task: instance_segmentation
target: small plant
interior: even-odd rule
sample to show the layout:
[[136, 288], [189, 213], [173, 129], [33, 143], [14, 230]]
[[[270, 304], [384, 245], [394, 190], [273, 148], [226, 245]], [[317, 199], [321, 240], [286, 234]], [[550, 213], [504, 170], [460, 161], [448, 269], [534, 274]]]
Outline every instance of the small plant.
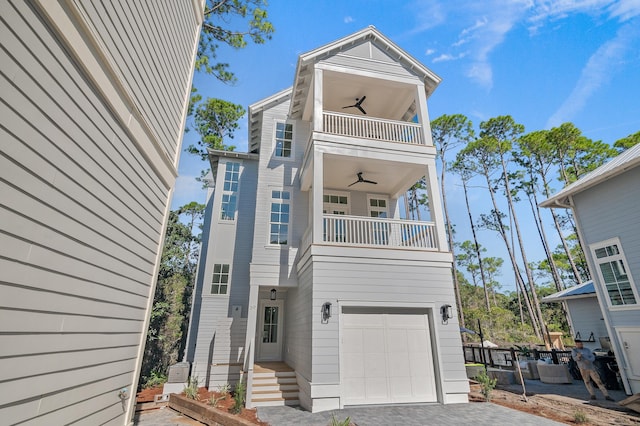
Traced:
[[240, 380], [237, 384], [235, 389], [234, 396], [234, 404], [231, 410], [233, 414], [239, 414], [242, 410], [244, 406], [246, 394], [246, 388], [244, 383]]
[[199, 381], [197, 377], [192, 376], [190, 377], [189, 377], [187, 386], [185, 386], [184, 391], [183, 391], [186, 397], [190, 399], [197, 400], [198, 398], [198, 383]]
[[516, 348], [520, 356], [527, 358], [531, 357], [531, 350], [529, 347], [525, 346], [515, 345]]
[[221, 394], [226, 394], [230, 393], [231, 388], [228, 382], [224, 384], [217, 387], [217, 392]]
[[335, 413], [332, 413], [332, 417], [331, 419], [330, 426], [348, 426], [351, 424], [350, 417], [348, 417], [344, 420], [341, 421], [339, 420], [335, 417]]
[[157, 387], [167, 382], [167, 376], [164, 374], [158, 371], [153, 370], [150, 374], [150, 375], [146, 380], [143, 386], [144, 389]]
[[491, 394], [497, 383], [497, 378], [490, 378], [484, 370], [475, 379], [481, 384], [481, 390], [482, 394], [488, 403], [491, 399]]
[[211, 406], [215, 408], [217, 407], [219, 402], [226, 399], [227, 395], [226, 392], [225, 394], [221, 394], [220, 396], [216, 398], [215, 395], [212, 395], [207, 403]]
[[583, 424], [588, 422], [589, 421], [587, 416], [586, 413], [580, 410], [576, 410], [574, 413], [574, 420], [576, 424]]

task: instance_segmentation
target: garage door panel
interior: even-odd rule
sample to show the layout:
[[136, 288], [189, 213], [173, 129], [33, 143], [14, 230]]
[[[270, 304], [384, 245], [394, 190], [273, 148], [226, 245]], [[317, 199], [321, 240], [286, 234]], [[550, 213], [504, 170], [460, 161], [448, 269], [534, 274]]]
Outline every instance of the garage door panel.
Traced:
[[356, 313], [348, 313], [341, 315], [343, 335], [342, 349], [343, 367], [342, 377], [345, 405], [393, 403], [424, 402], [436, 401], [435, 382], [427, 317], [424, 312], [407, 314], [386, 311], [377, 313], [371, 309], [366, 314]]

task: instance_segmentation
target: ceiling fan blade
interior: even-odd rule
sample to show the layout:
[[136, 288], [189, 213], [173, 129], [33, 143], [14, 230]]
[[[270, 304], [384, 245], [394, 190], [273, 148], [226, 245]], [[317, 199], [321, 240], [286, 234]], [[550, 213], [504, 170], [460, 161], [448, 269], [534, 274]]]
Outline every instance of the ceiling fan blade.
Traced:
[[359, 105], [355, 105], [356, 108], [359, 109], [362, 113], [366, 115], [367, 114], [365, 110]]
[[354, 182], [347, 186], [350, 187], [362, 181], [360, 180], [358, 180]]
[[343, 106], [342, 109], [343, 109], [355, 107], [357, 105], [353, 104], [355, 105]]
[[367, 183], [374, 184], [378, 184], [377, 182], [365, 179], [363, 179], [362, 182]]
[[355, 105], [357, 107], [359, 107], [366, 98], [366, 96], [364, 96], [358, 100], [357, 101]]

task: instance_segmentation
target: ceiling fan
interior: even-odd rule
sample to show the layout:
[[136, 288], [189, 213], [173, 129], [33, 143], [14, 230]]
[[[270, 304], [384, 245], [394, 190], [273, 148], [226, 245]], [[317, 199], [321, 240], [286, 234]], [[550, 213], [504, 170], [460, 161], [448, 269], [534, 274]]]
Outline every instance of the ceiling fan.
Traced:
[[357, 174], [358, 180], [348, 185], [348, 187], [352, 186], [358, 183], [364, 183], [377, 184], [377, 182], [365, 179], [362, 177], [363, 173], [364, 172], [358, 172]]
[[342, 107], [344, 109], [348, 108], [352, 108], [354, 107], [358, 109], [364, 114], [366, 115], [367, 114], [366, 112], [361, 105], [363, 105], [362, 104], [366, 98], [366, 96], [361, 97], [363, 98], [356, 98], [356, 102], [355, 104]]

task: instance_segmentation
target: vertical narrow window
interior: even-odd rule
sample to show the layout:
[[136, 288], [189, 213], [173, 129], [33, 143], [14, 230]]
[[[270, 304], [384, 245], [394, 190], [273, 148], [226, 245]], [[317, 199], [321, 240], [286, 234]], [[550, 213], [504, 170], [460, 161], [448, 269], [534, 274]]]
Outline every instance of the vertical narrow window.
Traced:
[[619, 240], [614, 242], [609, 241], [597, 247], [592, 247], [592, 252], [594, 255], [597, 269], [606, 293], [607, 293], [610, 305], [615, 306], [632, 305], [637, 304], [637, 296], [634, 291], [632, 280], [627, 270], [625, 257], [621, 250]]
[[214, 264], [214, 270], [213, 274], [211, 290], [211, 294], [219, 294], [223, 295], [227, 294], [228, 290], [229, 280], [229, 264]]
[[279, 157], [290, 158], [292, 153], [293, 129], [293, 125], [282, 122], [276, 122], [275, 141], [275, 151], [274, 156]]
[[276, 245], [286, 245], [288, 242], [288, 232], [290, 216], [290, 193], [287, 191], [277, 191], [273, 190], [271, 198], [270, 229], [269, 243]]
[[233, 221], [235, 218], [237, 207], [237, 195], [239, 182], [240, 168], [240, 163], [228, 162], [226, 166], [223, 187], [221, 214], [221, 219]]

